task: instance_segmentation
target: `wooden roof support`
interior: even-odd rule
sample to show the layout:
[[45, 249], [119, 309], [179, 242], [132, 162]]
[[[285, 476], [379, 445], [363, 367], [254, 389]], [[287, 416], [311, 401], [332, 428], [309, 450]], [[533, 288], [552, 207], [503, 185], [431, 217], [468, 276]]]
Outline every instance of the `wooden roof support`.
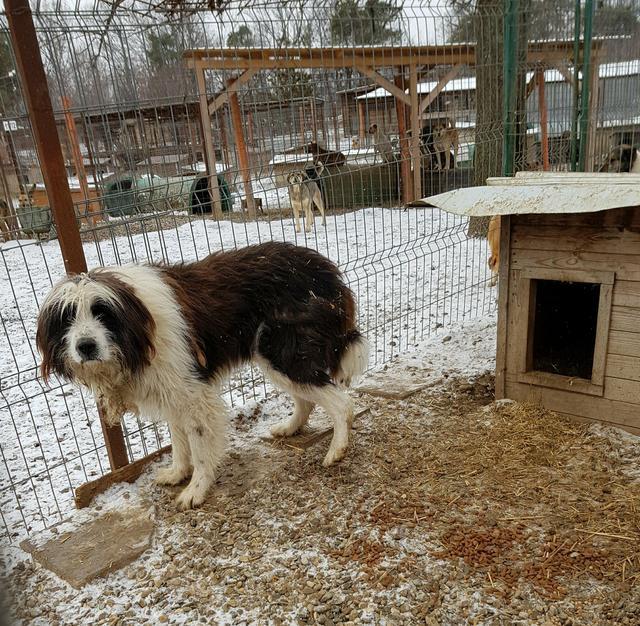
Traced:
[[248, 82], [257, 72], [257, 70], [246, 70], [237, 77], [228, 81], [226, 88], [208, 105], [209, 114], [211, 115], [226, 103], [229, 99], [230, 92], [238, 90], [240, 86]]
[[393, 83], [377, 72], [370, 67], [364, 66], [357, 66], [356, 69], [370, 78], [393, 95], [399, 100], [405, 104], [410, 106], [411, 103], [409, 95], [406, 94], [404, 90], [400, 89]]
[[208, 107], [204, 69], [199, 63], [194, 68], [197, 81], [200, 104], [200, 113], [205, 156], [211, 200], [213, 216], [218, 220], [222, 218], [222, 208], [220, 192], [218, 183], [215, 153], [211, 128], [211, 122]]
[[[402, 201], [406, 204], [413, 200], [413, 188], [411, 170], [411, 155], [407, 139], [407, 123], [406, 116], [407, 108], [404, 102], [396, 98], [395, 101], [400, 150], [400, 166], [402, 197]], [[401, 68], [402, 71], [394, 77], [395, 86], [399, 88], [404, 93], [406, 88], [405, 81], [404, 68]]]
[[462, 68], [462, 63], [454, 66], [443, 76], [439, 80], [436, 85], [427, 96], [420, 101], [419, 108], [419, 115], [421, 116], [427, 108], [437, 97], [448, 83], [459, 74]]
[[243, 180], [248, 216], [252, 219], [256, 219], [256, 210], [252, 187], [250, 164], [245, 140], [242, 116], [238, 95], [236, 90], [237, 82], [232, 79], [228, 82], [227, 91], [229, 94], [229, 103], [232, 121], [240, 171]]

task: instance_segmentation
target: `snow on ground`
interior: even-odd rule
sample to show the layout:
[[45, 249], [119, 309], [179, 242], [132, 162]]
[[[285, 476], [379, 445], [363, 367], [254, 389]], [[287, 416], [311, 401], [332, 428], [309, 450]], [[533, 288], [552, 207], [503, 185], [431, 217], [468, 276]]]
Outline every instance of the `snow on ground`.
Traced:
[[[334, 260], [343, 270], [358, 300], [361, 326], [372, 344], [372, 367], [415, 347], [421, 339], [438, 329], [461, 319], [482, 316], [495, 308], [495, 291], [487, 288], [486, 241], [466, 239], [466, 220], [430, 209], [392, 209], [372, 208], [339, 215], [328, 215], [326, 228], [317, 217], [313, 231], [296, 235], [292, 219], [252, 222], [216, 221], [201, 218], [171, 229], [84, 243], [88, 267], [146, 260], [180, 261], [201, 258], [211, 251], [228, 249], [268, 240], [285, 240], [312, 247]], [[35, 325], [38, 306], [54, 282], [63, 276], [63, 265], [57, 241], [42, 243], [23, 241], [5, 243], [0, 250], [0, 313], [4, 336], [0, 340], [0, 437], [4, 468], [0, 475], [0, 510], [4, 524], [14, 538], [63, 516], [72, 506], [72, 488], [97, 477], [109, 469], [94, 404], [82, 391], [60, 382], [47, 390], [36, 376]], [[166, 431], [127, 419], [129, 452], [135, 459], [167, 442]], [[254, 372], [233, 380], [228, 399], [234, 404], [262, 397], [268, 390]]]

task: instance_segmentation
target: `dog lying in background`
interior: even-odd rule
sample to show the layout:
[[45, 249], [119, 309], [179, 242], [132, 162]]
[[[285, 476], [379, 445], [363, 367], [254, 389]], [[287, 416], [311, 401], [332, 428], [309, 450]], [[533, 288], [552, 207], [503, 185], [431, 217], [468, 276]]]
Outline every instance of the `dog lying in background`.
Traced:
[[456, 164], [456, 157], [459, 146], [459, 134], [453, 123], [450, 127], [448, 122], [441, 123], [436, 126], [433, 132], [433, 140], [437, 163], [439, 169], [450, 169], [451, 164], [455, 170]]
[[307, 168], [303, 171], [291, 172], [287, 177], [289, 195], [294, 215], [296, 232], [301, 232], [300, 219], [300, 213], [304, 212], [305, 228], [306, 233], [310, 231], [314, 222], [313, 209], [314, 204], [318, 207], [324, 224], [326, 224], [324, 201], [322, 195], [320, 187], [320, 176], [324, 169], [323, 164], [319, 162], [313, 168]]
[[381, 156], [384, 162], [388, 163], [395, 161], [395, 154], [393, 144], [387, 135], [374, 123], [369, 126], [368, 133], [373, 136], [374, 151]]
[[487, 237], [490, 250], [490, 256], [487, 264], [492, 272], [491, 286], [495, 286], [498, 282], [499, 262], [500, 240], [500, 216], [493, 216], [489, 223]]
[[311, 142], [308, 146], [308, 152], [314, 156], [314, 161], [316, 164], [320, 164], [324, 166], [343, 166], [346, 162], [346, 157], [342, 152], [329, 150], [321, 146], [316, 142]]
[[620, 144], [611, 150], [607, 158], [599, 170], [601, 172], [624, 173], [640, 173], [640, 151], [633, 146], [626, 144]]

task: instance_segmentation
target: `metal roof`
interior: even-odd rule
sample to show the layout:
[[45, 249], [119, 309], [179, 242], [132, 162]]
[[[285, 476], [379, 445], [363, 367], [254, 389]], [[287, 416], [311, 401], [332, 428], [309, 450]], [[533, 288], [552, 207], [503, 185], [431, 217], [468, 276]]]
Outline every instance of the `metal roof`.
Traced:
[[588, 213], [624, 207], [640, 206], [640, 174], [520, 172], [514, 178], [489, 178], [485, 186], [458, 189], [416, 201], [411, 206], [436, 207], [455, 214], [467, 216], [479, 216], [533, 214], [557, 214]]

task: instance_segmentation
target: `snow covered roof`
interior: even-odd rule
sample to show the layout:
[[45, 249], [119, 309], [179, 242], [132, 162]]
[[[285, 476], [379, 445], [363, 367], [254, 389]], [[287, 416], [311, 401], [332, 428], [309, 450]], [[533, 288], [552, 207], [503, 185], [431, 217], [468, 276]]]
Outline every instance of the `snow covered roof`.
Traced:
[[[635, 59], [620, 62], [601, 64], [599, 68], [599, 78], [608, 78], [637, 75], [640, 74], [640, 59]], [[476, 89], [476, 80], [475, 76], [470, 76], [451, 80], [442, 90], [444, 92], [467, 91], [471, 91]], [[355, 98], [358, 100], [364, 100], [389, 97], [393, 94], [381, 87]], [[545, 83], [563, 82], [565, 78], [561, 72], [555, 69], [549, 69], [545, 71]], [[436, 86], [439, 81], [429, 81], [418, 84], [418, 93], [423, 94], [430, 93]], [[533, 76], [533, 72], [528, 72], [526, 78], [528, 82]], [[568, 68], [571, 73], [574, 68]]]
[[491, 216], [495, 215], [588, 213], [623, 207], [640, 206], [640, 174], [522, 172], [511, 178], [489, 178], [485, 186], [458, 189], [416, 201], [412, 206], [426, 206], [439, 208], [451, 213], [467, 216]]

